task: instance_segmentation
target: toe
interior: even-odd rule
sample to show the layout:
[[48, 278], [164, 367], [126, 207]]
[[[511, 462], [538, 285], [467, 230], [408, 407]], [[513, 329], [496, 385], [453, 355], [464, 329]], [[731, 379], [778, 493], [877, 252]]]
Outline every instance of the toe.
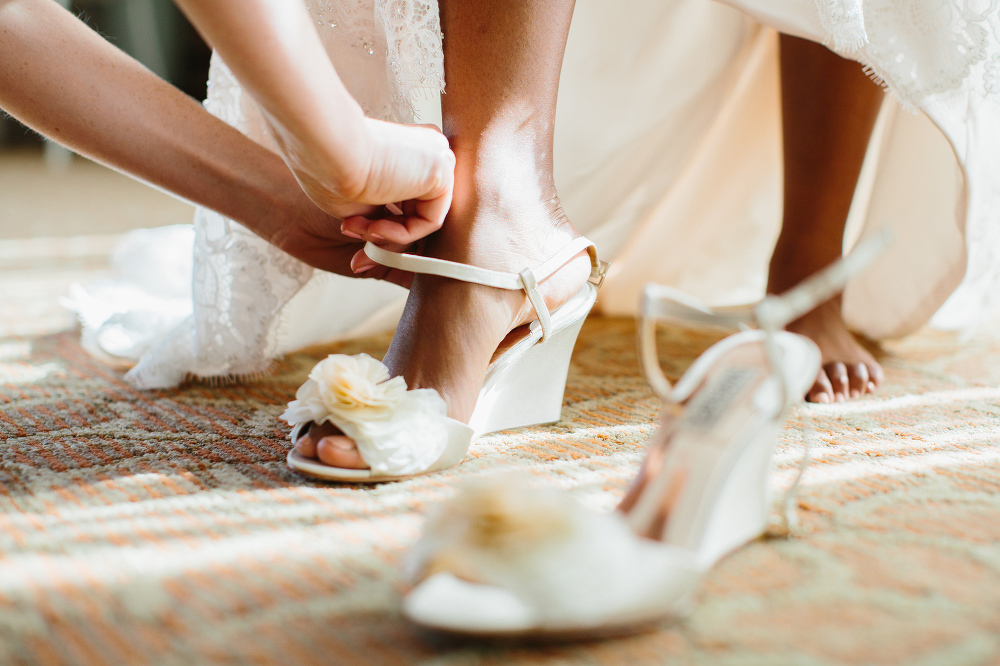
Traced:
[[321, 439], [316, 447], [318, 459], [322, 462], [331, 466], [354, 469], [364, 469], [368, 467], [362, 458], [354, 442], [349, 438], [343, 435], [331, 435]]
[[834, 399], [834, 393], [826, 372], [821, 370], [819, 376], [807, 395], [807, 401], [817, 403], [831, 403]]
[[884, 374], [883, 370], [879, 364], [875, 362], [870, 362], [865, 364], [868, 372], [869, 380], [876, 388], [882, 385], [884, 381]]
[[859, 397], [866, 392], [869, 384], [871, 384], [866, 364], [860, 363], [855, 363], [847, 367], [848, 376], [849, 392], [851, 398], [855, 398]]
[[849, 395], [849, 386], [847, 369], [845, 364], [841, 362], [834, 362], [824, 366], [824, 370], [828, 376], [833, 393], [834, 401], [841, 402], [846, 400]]
[[316, 458], [316, 442], [311, 434], [307, 432], [307, 433], [298, 439], [295, 444], [295, 450], [301, 455], [308, 458]]

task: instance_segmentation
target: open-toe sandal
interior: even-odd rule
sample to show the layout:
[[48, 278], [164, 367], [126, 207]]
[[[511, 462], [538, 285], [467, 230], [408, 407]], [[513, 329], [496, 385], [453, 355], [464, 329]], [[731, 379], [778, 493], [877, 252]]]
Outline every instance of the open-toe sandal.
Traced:
[[[788, 408], [801, 400], [819, 372], [821, 356], [815, 344], [803, 336], [778, 330], [841, 290], [848, 277], [862, 269], [880, 248], [865, 246], [781, 296], [766, 298], [748, 314], [714, 311], [676, 293], [650, 284], [643, 297], [640, 344], [647, 380], [665, 402], [663, 422], [651, 440], [639, 474], [617, 512], [602, 515], [583, 508], [563, 492], [517, 487], [501, 481], [471, 489], [440, 508], [428, 521], [423, 536], [410, 554], [411, 575], [418, 581], [403, 601], [404, 615], [422, 627], [448, 633], [491, 638], [561, 639], [631, 632], [685, 613], [701, 578], [721, 557], [763, 533], [772, 507], [768, 482], [777, 440]], [[705, 351], [673, 385], [662, 372], [657, 355], [655, 331], [658, 321], [694, 323], [730, 328], [752, 324], [759, 328], [732, 334]]]
[[[383, 482], [439, 471], [454, 466], [464, 458], [475, 436], [501, 430], [559, 421], [570, 358], [579, 332], [596, 299], [596, 293], [606, 273], [607, 263], [599, 261], [594, 243], [580, 236], [540, 264], [514, 274], [410, 254], [388, 252], [368, 242], [364, 252], [381, 265], [415, 273], [435, 275], [507, 290], [523, 290], [537, 315], [525, 335], [491, 362], [468, 425], [448, 417], [444, 399], [433, 389], [408, 390], [402, 377], [390, 378], [388, 369], [380, 362], [366, 355], [331, 355], [316, 365], [281, 418], [293, 426], [290, 437], [295, 443], [311, 425], [330, 422], [353, 440], [368, 469], [353, 469], [330, 466], [291, 450], [286, 458], [290, 468], [312, 477], [336, 482]], [[588, 252], [592, 268], [590, 278], [570, 300], [550, 314], [538, 285], [583, 251]]]

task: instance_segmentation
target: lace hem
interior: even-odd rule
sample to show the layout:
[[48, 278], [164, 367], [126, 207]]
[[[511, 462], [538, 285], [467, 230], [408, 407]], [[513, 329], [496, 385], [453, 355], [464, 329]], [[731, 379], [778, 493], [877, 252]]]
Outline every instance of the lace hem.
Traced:
[[984, 98], [1000, 96], [1000, 14], [997, 0], [820, 0], [815, 1], [825, 33], [825, 43], [839, 53], [863, 63], [875, 79], [897, 94], [904, 107], [914, 110], [932, 96], [964, 89]]

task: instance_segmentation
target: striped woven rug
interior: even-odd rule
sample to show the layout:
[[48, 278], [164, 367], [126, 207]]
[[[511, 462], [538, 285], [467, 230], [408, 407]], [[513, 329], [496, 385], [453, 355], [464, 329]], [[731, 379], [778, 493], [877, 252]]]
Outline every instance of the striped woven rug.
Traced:
[[[450, 472], [374, 487], [323, 486], [286, 469], [287, 428], [276, 419], [314, 362], [330, 351], [384, 353], [385, 336], [289, 356], [264, 380], [222, 387], [193, 384], [172, 391], [136, 392], [81, 350], [75, 333], [0, 340], [0, 664], [139, 664], [262, 663], [342, 664], [673, 663], [750, 664], [975, 664], [1000, 662], [1000, 389], [1000, 345], [986, 337], [962, 344], [950, 334], [928, 331], [886, 349], [887, 385], [876, 398], [806, 408], [815, 426], [813, 457], [800, 498], [801, 533], [795, 538], [756, 541], [727, 558], [711, 573], [688, 620], [633, 638], [541, 647], [447, 642], [412, 629], [397, 613], [405, 583], [399, 565], [429, 506], [451, 495], [462, 481], [509, 470], [530, 474], [540, 484], [563, 488], [593, 508], [611, 510], [635, 472], [659, 407], [638, 371], [633, 324], [625, 319], [589, 320], [576, 349], [561, 423], [483, 437], [474, 444], [469, 461]], [[712, 339], [674, 329], [663, 335], [664, 364], [678, 375]], [[773, 484], [788, 487], [801, 454], [801, 411], [791, 415], [780, 444]]]

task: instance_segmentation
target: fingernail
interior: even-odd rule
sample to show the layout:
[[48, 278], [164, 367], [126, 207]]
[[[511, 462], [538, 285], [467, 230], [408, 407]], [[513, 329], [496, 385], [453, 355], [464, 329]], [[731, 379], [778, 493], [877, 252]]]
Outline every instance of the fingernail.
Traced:
[[370, 233], [369, 236], [374, 242], [378, 243], [382, 243], [387, 242], [385, 238], [379, 235], [374, 233]]
[[353, 269], [355, 274], [360, 274], [368, 271], [375, 267], [374, 265], [366, 265]]
[[353, 239], [362, 240], [362, 236], [352, 231], [345, 229], [341, 230], [342, 235], [346, 236]]
[[403, 215], [403, 212], [401, 208], [395, 204], [391, 203], [386, 204], [386, 208], [390, 212], [395, 215]]

